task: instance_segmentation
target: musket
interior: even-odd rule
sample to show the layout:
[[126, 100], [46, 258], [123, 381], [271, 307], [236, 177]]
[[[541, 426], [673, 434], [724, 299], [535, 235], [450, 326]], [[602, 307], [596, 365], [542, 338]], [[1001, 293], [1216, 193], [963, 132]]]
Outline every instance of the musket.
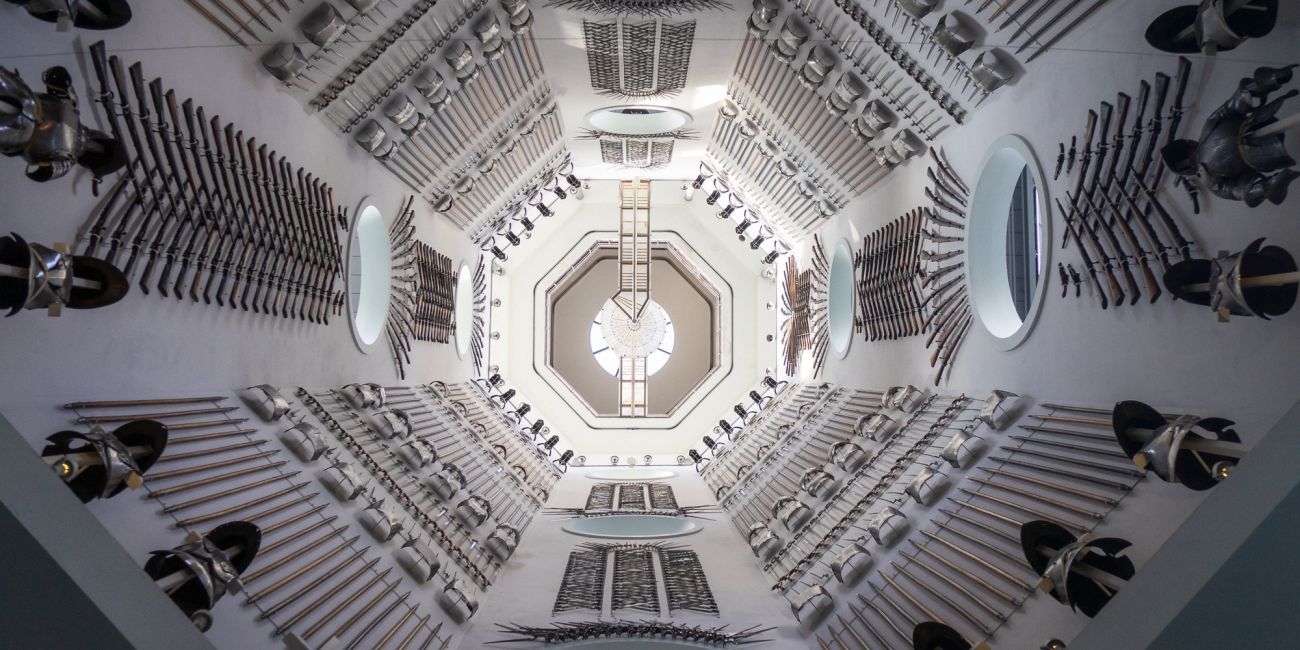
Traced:
[[[157, 127], [168, 162], [176, 178], [181, 199], [187, 203], [187, 212], [193, 215], [197, 212], [198, 216], [193, 218], [189, 241], [180, 253], [181, 265], [173, 290], [177, 300], [183, 299], [182, 284], [191, 262], [198, 236], [205, 230], [211, 232], [214, 227], [214, 218], [209, 206], [204, 205], [204, 199], [194, 181], [194, 173], [180, 141], [180, 125], [176, 118], [174, 97], [171, 106], [172, 124], [168, 124], [161, 79], [157, 77], [148, 84], [158, 123]], [[162, 296], [167, 296], [165, 283], [170, 276], [172, 259], [168, 259], [160, 275], [158, 288]], [[182, 229], [178, 227], [169, 246], [169, 251], [178, 247]], [[190, 199], [186, 199], [186, 187], [189, 191]]]
[[964, 225], [961, 223], [942, 216], [936, 211], [925, 208], [922, 211], [928, 221], [943, 226], [964, 230]]
[[[202, 138], [202, 153], [212, 179], [212, 190], [219, 205], [228, 206], [227, 226], [211, 255], [211, 270], [203, 291], [204, 304], [211, 304], [214, 287], [218, 276], [217, 267], [221, 267], [221, 284], [216, 289], [216, 301], [219, 306], [224, 306], [223, 294], [233, 266], [234, 253], [247, 242], [242, 222], [248, 218], [247, 209], [230, 186], [224, 157], [220, 151], [219, 127], [216, 119], [208, 121], [201, 106], [195, 111], [191, 98], [182, 102], [182, 109], [191, 138], [197, 142], [198, 137]], [[223, 248], [226, 252], [223, 259]]]
[[[1098, 120], [1098, 114], [1094, 111], [1089, 109], [1079, 173], [1075, 183], [1075, 194], [1077, 195], [1083, 191], [1088, 169], [1091, 163], [1092, 155], [1092, 144]], [[1064, 219], [1067, 228], [1063, 236], [1061, 248], [1065, 248], [1068, 244], [1072, 231], [1072, 217], [1064, 209], [1060, 209], [1060, 205], [1058, 200], [1058, 208]]]
[[935, 297], [944, 293], [961, 281], [965, 279], [965, 274], [963, 273], [957, 277], [945, 283], [936, 289], [929, 295], [918, 305], [918, 309], [923, 308], [931, 300]]
[[[137, 233], [130, 239], [132, 251], [123, 270], [125, 275], [130, 276], [142, 245], [155, 215], [161, 212], [161, 192], [155, 188], [148, 176], [145, 150], [129, 103], [126, 78], [120, 61], [116, 55], [108, 58], [109, 67], [117, 90], [117, 97], [119, 109], [126, 124], [131, 144], [136, 156], [146, 171], [146, 175], [143, 185], [148, 188], [148, 195], [152, 202], [137, 226]], [[110, 259], [116, 256], [116, 247], [118, 242], [114, 241], [109, 250]], [[142, 201], [143, 194], [139, 194], [137, 200]]]
[[[194, 134], [192, 115], [186, 115], [189, 136], [188, 145], [182, 141], [180, 112], [173, 90], [166, 90], [165, 101], [169, 115], [174, 126], [174, 140], [185, 168], [188, 184], [200, 195], [209, 227], [203, 245], [195, 255], [195, 275], [190, 287], [189, 295], [192, 301], [199, 302], [199, 287], [211, 247], [217, 242], [222, 230], [219, 218], [221, 211], [220, 203], [216, 198], [212, 187], [208, 185], [202, 162], [197, 151], [198, 141]], [[185, 261], [175, 287], [178, 300], [182, 294], [182, 282], [189, 259], [188, 252], [183, 256]], [[186, 150], [193, 159], [192, 166], [190, 159], [186, 157]], [[194, 179], [196, 175], [198, 180], [196, 188]]]
[[946, 162], [940, 156], [934, 147], [929, 147], [929, 153], [931, 157], [937, 164], [940, 174], [948, 180], [954, 186], [958, 188], [964, 193], [969, 195], [970, 189], [960, 179]]
[[[1133, 299], [1131, 304], [1135, 304], [1140, 297], [1138, 287], [1129, 265], [1128, 257], [1113, 231], [1099, 211], [1096, 225], [1106, 236], [1109, 243], [1116, 254], [1115, 261], [1120, 267]], [[1085, 202], [1084, 207], [1096, 209], [1096, 204], [1090, 195], [1084, 193], [1083, 198]], [[1123, 302], [1123, 293], [1121, 292], [1115, 303], [1117, 307]], [[1067, 197], [1073, 202], [1078, 200], [1079, 196], [1071, 197], [1067, 192]], [[1088, 230], [1088, 224], [1080, 217], [1080, 223]]]
[[[104, 231], [107, 227], [108, 216], [129, 185], [129, 180], [134, 177], [134, 167], [138, 161], [130, 160], [127, 167], [118, 178], [110, 194], [101, 204], [96, 215], [90, 222], [89, 227], [85, 230], [87, 243], [82, 254], [89, 256], [95, 253], [103, 239]], [[128, 202], [123, 209], [123, 219], [132, 208], [132, 203]]]
[[[176, 238], [194, 218], [189, 204], [185, 201], [178, 170], [172, 164], [173, 158], [169, 149], [166, 158], [159, 154], [159, 147], [154, 136], [155, 129], [148, 107], [148, 97], [146, 93], [141, 64], [137, 62], [130, 65], [129, 72], [138, 105], [136, 115], [144, 131], [144, 139], [161, 179], [162, 193], [170, 206], [159, 225], [148, 247], [149, 258], [138, 282], [142, 292], [147, 295], [149, 291], [148, 284], [164, 238], [170, 224], [180, 217], [176, 232], [165, 253], [168, 263], [166, 269], [174, 260], [177, 252], [174, 247]], [[176, 181], [179, 197], [172, 193], [171, 180]], [[168, 297], [164, 285], [158, 288], [162, 296]]]
[[[249, 203], [256, 206], [257, 245], [246, 267], [247, 278], [244, 287], [239, 293], [239, 303], [242, 309], [249, 309], [251, 296], [251, 310], [255, 313], [261, 313], [261, 306], [257, 298], [271, 281], [267, 272], [271, 257], [279, 251], [276, 238], [278, 226], [276, 217], [279, 212], [271, 201], [270, 185], [275, 183], [275, 177], [259, 170], [258, 161], [250, 163], [241, 130], [232, 141], [230, 135], [231, 128], [229, 124], [226, 133], [228, 148], [238, 157], [239, 171], [236, 184], [244, 187], [248, 195], [254, 198]], [[231, 296], [233, 300], [236, 291], [232, 289]], [[253, 293], [255, 283], [258, 293]]]
[[1190, 251], [1192, 243], [1185, 239], [1181, 231], [1161, 202], [1155, 191], [1150, 188], [1143, 180], [1135, 176], [1137, 189], [1148, 196], [1148, 204], [1155, 209], [1166, 229], [1176, 242], [1175, 246], [1184, 260], [1191, 260]]
[[[1134, 257], [1142, 273], [1150, 298], [1150, 302], [1154, 303], [1162, 293], [1160, 286], [1153, 273], [1148, 262], [1148, 254], [1142, 248], [1128, 222], [1125, 218], [1120, 208], [1114, 201], [1107, 192], [1102, 192], [1101, 195], [1114, 217], [1114, 221], [1118, 226], [1134, 253]], [[1135, 290], [1131, 304], [1136, 304], [1140, 297]]]
[[1113, 266], [1108, 255], [1097, 240], [1095, 233], [1083, 225], [1083, 229], [1090, 237], [1085, 240], [1076, 232], [1070, 216], [1057, 198], [1056, 200], [1058, 211], [1068, 215], [1065, 220], [1067, 232], [1073, 234], [1077, 241], [1081, 242], [1078, 248], [1087, 270], [1098, 288], [1098, 293], [1101, 298], [1103, 310], [1107, 308], [1108, 303], [1096, 270], [1097, 265], [1086, 251], [1086, 244], [1091, 243], [1099, 254], [1101, 266], [1111, 291], [1115, 298], [1116, 305], [1123, 300], [1123, 292], [1113, 272]]
[[[1085, 432], [1057, 428], [1032, 425], [1018, 425], [1018, 428], [1028, 431], [1048, 433], [1084, 439], [1088, 439], [1103, 442], [1113, 442], [1115, 439], [1113, 434], [1108, 434]], [[1042, 420], [1040, 416], [1030, 416]]]
[[[263, 533], [264, 537], [283, 527], [291, 525], [318, 513], [326, 507], [325, 503], [313, 507], [301, 513], [295, 515], [287, 519], [260, 527]], [[337, 519], [337, 515], [333, 515], [320, 520], [317, 524], [313, 524], [312, 529], [320, 526], [327, 525]], [[263, 547], [263, 551], [268, 551], [294, 538], [286, 538], [285, 540]], [[245, 519], [251, 520], [251, 517]]]

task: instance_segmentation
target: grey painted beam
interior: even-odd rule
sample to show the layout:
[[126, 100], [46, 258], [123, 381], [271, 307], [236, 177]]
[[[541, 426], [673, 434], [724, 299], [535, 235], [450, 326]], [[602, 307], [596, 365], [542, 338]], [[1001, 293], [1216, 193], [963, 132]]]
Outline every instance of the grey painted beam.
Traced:
[[210, 643], [142, 571], [136, 559], [130, 557], [80, 501], [52, 473], [38, 455], [4, 417], [0, 415], [0, 551], [4, 558], [0, 572], [0, 646], [20, 648], [76, 648], [161, 650], [213, 648]]

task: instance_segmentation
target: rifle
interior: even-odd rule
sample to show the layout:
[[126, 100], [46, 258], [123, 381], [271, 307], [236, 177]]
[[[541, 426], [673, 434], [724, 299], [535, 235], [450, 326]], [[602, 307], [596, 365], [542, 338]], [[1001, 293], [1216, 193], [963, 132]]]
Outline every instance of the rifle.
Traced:
[[[118, 142], [125, 142], [117, 112], [113, 110], [112, 101], [114, 95], [110, 86], [109, 75], [109, 63], [106, 51], [105, 42], [101, 40], [90, 46], [90, 54], [100, 90], [95, 99], [103, 106], [112, 137]], [[137, 206], [142, 208], [145, 195], [141, 184], [135, 173], [134, 168], [137, 163], [141, 165], [147, 179], [147, 170], [141, 157], [137, 155], [122, 171], [131, 185], [133, 192], [133, 199], [122, 216], [116, 228], [110, 236], [110, 248], [104, 260], [111, 264], [115, 261], [119, 245], [126, 231], [132, 213]]]
[[[136, 62], [130, 66], [129, 73], [138, 104], [137, 116], [144, 131], [144, 139], [153, 160], [156, 169], [160, 172], [162, 192], [170, 206], [149, 245], [149, 259], [138, 282], [143, 294], [148, 294], [148, 284], [164, 237], [169, 225], [177, 218], [182, 207], [185, 209], [177, 228], [178, 235], [193, 218], [189, 206], [183, 201], [183, 195], [179, 198], [172, 193], [170, 181], [175, 180], [179, 190], [180, 182], [178, 173], [171, 165], [170, 151], [166, 160], [160, 154], [148, 108], [141, 63]], [[168, 268], [175, 257], [176, 249], [169, 247], [166, 253]], [[162, 295], [167, 296], [165, 285], [159, 288]]]
[[[125, 75], [120, 61], [115, 55], [107, 60], [117, 92], [119, 107], [126, 124], [133, 150], [147, 172], [148, 168], [147, 157], [135, 122], [132, 118], [133, 114], [128, 99], [128, 93]], [[153, 217], [161, 212], [161, 192], [152, 184], [147, 173], [143, 185], [148, 188], [152, 204], [145, 212], [130, 245], [132, 250], [123, 269], [124, 275], [130, 276], [138, 257], [139, 252], [152, 222]], [[110, 256], [115, 257], [116, 249], [110, 248]], [[113, 246], [118, 244], [114, 241]]]
[[[1092, 156], [1092, 144], [1098, 120], [1098, 116], [1095, 111], [1089, 110], [1088, 114], [1079, 172], [1075, 185], [1075, 194], [1077, 195], [1082, 192], [1088, 169], [1090, 165]], [[1061, 211], [1067, 227], [1063, 236], [1061, 248], [1068, 246], [1070, 236], [1073, 230], [1069, 219], [1072, 217], [1063, 211]]]
[[[1067, 228], [1081, 244], [1078, 248], [1087, 271], [1097, 287], [1102, 309], [1107, 309], [1109, 304], [1096, 270], [1096, 264], [1088, 253], [1081, 237], [1074, 230], [1074, 226], [1068, 218], [1064, 221]], [[1108, 266], [1103, 268], [1108, 275], [1112, 291], [1118, 290], [1118, 286]], [[1056, 201], [1057, 209], [1064, 214], [1066, 212], [1058, 198]]]

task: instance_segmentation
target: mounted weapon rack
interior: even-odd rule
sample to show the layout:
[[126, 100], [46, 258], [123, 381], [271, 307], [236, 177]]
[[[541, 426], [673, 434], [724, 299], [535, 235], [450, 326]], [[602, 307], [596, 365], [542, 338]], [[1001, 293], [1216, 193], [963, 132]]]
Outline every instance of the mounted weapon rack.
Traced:
[[[714, 432], [727, 434], [717, 441], [707, 440], [703, 441], [713, 454], [713, 460], [699, 472], [719, 500], [753, 470], [755, 466], [781, 438], [783, 432], [798, 421], [825, 397], [824, 391], [816, 385], [792, 384], [771, 398], [751, 391], [752, 406], [737, 404], [734, 410], [738, 415], [745, 412], [739, 423]], [[729, 444], [722, 444], [729, 437]]]
[[471, 239], [478, 244], [483, 252], [490, 254], [500, 262], [505, 262], [508, 258], [506, 251], [512, 246], [522, 245], [523, 240], [529, 238], [542, 219], [557, 216], [556, 203], [565, 200], [571, 195], [580, 200], [584, 197], [583, 184], [574, 173], [574, 166], [567, 151], [563, 149], [524, 183], [519, 184], [508, 200], [478, 220], [478, 224], [470, 234]]
[[781, 293], [781, 308], [784, 358], [786, 374], [791, 377], [797, 373], [800, 357], [804, 351], [812, 351], [812, 376], [816, 377], [823, 367], [829, 347], [829, 333], [827, 317], [829, 269], [830, 265], [819, 237], [814, 235], [811, 258], [813, 267], [799, 272], [797, 260], [792, 256], [787, 258], [785, 276]]
[[[736, 224], [733, 230], [742, 242], [748, 238], [750, 249], [764, 254], [761, 263], [771, 265], [791, 250], [788, 234], [781, 231], [777, 223], [764, 217], [762, 208], [746, 199], [745, 181], [741, 177], [728, 174], [723, 167], [714, 162], [701, 163], [697, 176], [690, 185], [698, 191], [707, 184], [711, 187], [705, 198], [705, 203], [711, 206], [723, 203], [716, 216], [721, 221]], [[752, 227], [756, 234], [748, 234]]]
[[[625, 610], [637, 610], [653, 616], [669, 616], [682, 611], [718, 616], [719, 611], [696, 553], [683, 546], [660, 542], [640, 544], [609, 544], [588, 542], [571, 551], [551, 615], [578, 610], [616, 615]], [[612, 573], [609, 598], [605, 596], [605, 579]]]
[[444, 384], [437, 382], [427, 388], [434, 394], [440, 396], [445, 408], [460, 419], [501, 461], [518, 480], [521, 486], [527, 486], [539, 508], [549, 497], [550, 491], [567, 465], [568, 459], [556, 448], [560, 437], [553, 435], [538, 442], [540, 438], [552, 432], [541, 419], [525, 420], [532, 408], [526, 402], [516, 407], [513, 402], [514, 390], [510, 389], [494, 396], [476, 382]]
[[738, 442], [747, 435], [746, 428], [760, 416], [764, 410], [784, 400], [789, 381], [778, 381], [767, 375], [749, 393], [752, 405], [746, 405], [743, 401], [732, 406], [734, 415], [729, 421], [727, 414], [720, 418], [712, 433], [717, 439], [711, 436], [705, 436], [701, 439], [705, 449], [704, 455], [694, 449], [689, 449], [686, 455], [676, 457], [679, 464], [693, 463], [695, 470], [703, 476], [711, 472], [711, 464], [725, 451], [730, 449], [730, 444]]
[[820, 494], [826, 489], [822, 474], [814, 471], [821, 457], [830, 457], [835, 434], [851, 435], [855, 423], [832, 420], [829, 416], [861, 412], [861, 417], [869, 417], [876, 412], [882, 392], [823, 387], [820, 391], [820, 397], [808, 407], [798, 409], [794, 419], [777, 427], [778, 439], [762, 450], [752, 468], [725, 489], [720, 502], [735, 526], [752, 540], [760, 534], [756, 527], [770, 528], [765, 523], [770, 519], [780, 520], [785, 508], [794, 508], [792, 512], [803, 511], [793, 502], [802, 490]]
[[[405, 367], [411, 363], [412, 340], [417, 338], [415, 330], [416, 307], [418, 279], [416, 247], [419, 243], [414, 237], [415, 232], [413, 204], [415, 198], [409, 197], [398, 216], [388, 228], [389, 248], [391, 252], [388, 312], [385, 321], [385, 335], [400, 379], [406, 379]], [[354, 264], [350, 268], [360, 274], [360, 264]], [[360, 282], [354, 282], [353, 286], [360, 288]], [[354, 295], [354, 303], [360, 298]]]
[[854, 325], [867, 341], [890, 340], [921, 334], [923, 302], [918, 279], [922, 241], [943, 242], [950, 239], [925, 229], [927, 212], [917, 209], [894, 220], [863, 238], [863, 248], [854, 255], [855, 281], [858, 310]]
[[950, 376], [955, 358], [972, 324], [964, 260], [958, 258], [965, 253], [965, 220], [970, 191], [951, 166], [942, 152], [931, 148], [929, 153], [934, 164], [926, 171], [932, 185], [925, 190], [932, 206], [921, 209], [927, 220], [927, 229], [923, 231], [935, 249], [922, 248], [918, 253], [921, 288], [925, 295], [921, 304], [929, 309], [922, 322], [922, 333], [928, 332], [926, 348], [934, 348], [930, 358], [931, 367], [938, 366], [933, 385], [938, 386], [946, 373]]
[[144, 261], [137, 282], [143, 294], [156, 289], [161, 297], [210, 304], [324, 325], [342, 306], [342, 292], [334, 288], [342, 273], [342, 252], [336, 229], [347, 227], [347, 211], [335, 208], [331, 186], [253, 138], [245, 140], [243, 131], [188, 101], [179, 102], [157, 77], [147, 83], [140, 63], [125, 65], [117, 56], [109, 56], [102, 41], [91, 45], [90, 53], [99, 84], [98, 102], [102, 105], [113, 136], [126, 146], [127, 164], [108, 197], [83, 226], [84, 253], [115, 264], [120, 254], [128, 256], [122, 269], [129, 281], [135, 276], [137, 262]]
[[[366, 538], [329, 509], [329, 500], [312, 488], [309, 474], [257, 428], [245, 428], [248, 418], [232, 417], [240, 407], [220, 406], [226, 396], [73, 403], [63, 406], [76, 414], [77, 423], [93, 427], [104, 423], [143, 419], [158, 422], [177, 435], [169, 435], [164, 452], [145, 475], [144, 490], [173, 528], [198, 536], [228, 522], [249, 522], [260, 529], [262, 539], [253, 561], [240, 575], [242, 610], [238, 616], [252, 616], [243, 626], [266, 620], [273, 624], [273, 635], [299, 647], [316, 647], [333, 639], [343, 643], [373, 643], [379, 638], [423, 639], [425, 643], [450, 642], [450, 634], [443, 636], [441, 623], [431, 627], [432, 614], [420, 615], [420, 600], [409, 598], [417, 584], [381, 564], [384, 548]], [[347, 607], [364, 599], [370, 604], [358, 612]], [[218, 619], [237, 614], [224, 608], [212, 614]], [[294, 427], [309, 426], [302, 417]], [[158, 411], [160, 406], [178, 410]]]
[[422, 241], [415, 244], [416, 273], [417, 281], [415, 289], [414, 316], [415, 339], [440, 343], [450, 343], [455, 326], [454, 317], [456, 272], [449, 257], [441, 254]]
[[[1174, 77], [1158, 72], [1153, 83], [1142, 80], [1135, 99], [1121, 92], [1114, 104], [1103, 100], [1098, 111], [1090, 110], [1082, 137], [1072, 136], [1068, 150], [1064, 142], [1059, 143], [1055, 177], [1074, 175], [1073, 190], [1066, 192], [1067, 204], [1056, 203], [1066, 228], [1061, 247], [1074, 244], [1102, 309], [1136, 304], [1144, 296], [1134, 272], [1140, 275], [1150, 303], [1155, 303], [1163, 293], [1159, 280], [1171, 267], [1170, 251], [1189, 261], [1196, 243], [1187, 237], [1173, 213], [1159, 196], [1167, 168], [1157, 149], [1176, 141], [1185, 110], [1184, 101], [1191, 70], [1191, 60], [1181, 56]], [[1084, 280], [1073, 265], [1057, 268], [1064, 299], [1073, 283], [1076, 297], [1081, 297]]]
[[[923, 455], [948, 463], [942, 474], [935, 462], [914, 472], [905, 497], [894, 503], [898, 515], [912, 522], [905, 529], [873, 526], [876, 547], [857, 562], [870, 564], [853, 580], [841, 580], [847, 617], [837, 615], [823, 630], [831, 639], [856, 640], [843, 647], [862, 648], [910, 643], [913, 626], [928, 620], [950, 626], [968, 640], [991, 640], [1032, 594], [1041, 578], [1028, 562], [1022, 544], [1021, 527], [1032, 521], [1048, 521], [1076, 535], [1091, 533], [1131, 494], [1146, 473], [1134, 467], [1116, 443], [1114, 434], [1088, 429], [1109, 429], [1109, 419], [1089, 419], [1076, 413], [1109, 413], [1109, 409], [1043, 404], [1047, 415], [1030, 415], [1038, 423], [1018, 426], [1029, 435], [1006, 435], [1002, 445], [990, 439], [982, 444], [972, 432], [985, 413], [947, 439], [939, 438]], [[1038, 426], [1064, 420], [1085, 426]], [[946, 485], [954, 486], [948, 496], [938, 500]], [[827, 554], [841, 557], [846, 545]]]
[[472, 283], [473, 298], [472, 307], [472, 321], [470, 329], [470, 348], [474, 365], [475, 375], [480, 377], [483, 373], [486, 356], [485, 336], [488, 314], [488, 275], [486, 257], [480, 256], [474, 272]]

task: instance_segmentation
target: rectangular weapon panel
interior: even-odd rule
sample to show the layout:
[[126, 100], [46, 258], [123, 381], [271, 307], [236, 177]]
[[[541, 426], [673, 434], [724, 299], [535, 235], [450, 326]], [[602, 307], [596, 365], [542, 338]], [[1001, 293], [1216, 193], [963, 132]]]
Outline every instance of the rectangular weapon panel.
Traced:
[[[812, 626], [822, 647], [907, 647], [920, 623], [942, 624], [973, 645], [983, 640], [995, 645], [1016, 629], [1002, 630], [1033, 598], [1053, 598], [1092, 617], [1133, 574], [1132, 563], [1123, 553], [1127, 540], [1092, 536], [1125, 501], [1149, 474], [1200, 491], [1227, 477], [1242, 453], [1227, 420], [1160, 413], [1140, 402], [1122, 401], [1112, 409], [1059, 404], [1017, 404], [1015, 394], [995, 389], [984, 401], [932, 394], [910, 385], [879, 391], [855, 390], [823, 383], [818, 400], [758, 452], [759, 461], [745, 472], [763, 478], [749, 482], [742, 478], [718, 491], [724, 511], [744, 537], [778, 592], [784, 593], [796, 617]], [[692, 453], [698, 471], [709, 481], [751, 434], [730, 431], [722, 440], [705, 440], [710, 457]], [[1198, 436], [1179, 437], [1195, 426]]]

